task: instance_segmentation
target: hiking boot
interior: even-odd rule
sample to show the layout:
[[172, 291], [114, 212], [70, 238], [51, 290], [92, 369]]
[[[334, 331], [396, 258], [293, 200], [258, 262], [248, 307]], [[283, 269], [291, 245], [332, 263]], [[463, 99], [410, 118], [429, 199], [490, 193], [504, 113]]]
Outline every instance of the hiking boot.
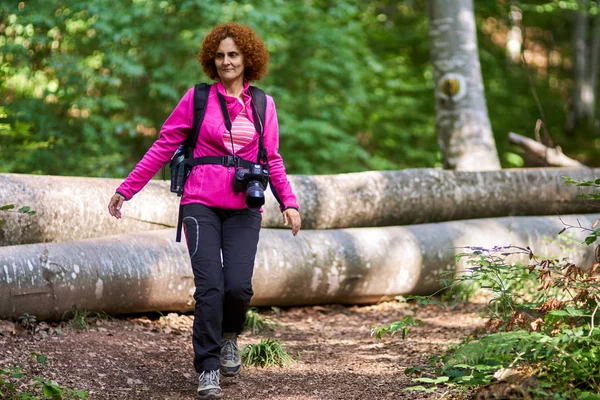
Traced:
[[241, 367], [241, 359], [237, 343], [237, 333], [224, 333], [221, 344], [220, 365], [220, 370], [222, 375], [228, 377], [239, 374]]
[[203, 371], [199, 376], [199, 385], [197, 390], [199, 399], [218, 399], [222, 397], [222, 391], [219, 384], [219, 370], [212, 370], [210, 371]]

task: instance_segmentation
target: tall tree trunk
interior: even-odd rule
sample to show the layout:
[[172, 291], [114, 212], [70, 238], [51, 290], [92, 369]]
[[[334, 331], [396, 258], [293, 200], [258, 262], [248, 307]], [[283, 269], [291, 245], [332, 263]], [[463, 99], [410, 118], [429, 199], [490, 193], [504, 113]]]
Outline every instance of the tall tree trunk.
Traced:
[[567, 132], [574, 136], [577, 130], [583, 129], [585, 130], [593, 117], [595, 104], [595, 94], [593, 89], [590, 53], [590, 45], [588, 44], [589, 18], [589, 0], [579, 0], [579, 9], [575, 15], [573, 34], [573, 57], [574, 61], [573, 70], [573, 87], [571, 98], [569, 114], [567, 118]]
[[428, 0], [428, 13], [430, 28], [431, 57], [433, 66], [437, 114], [436, 119], [436, 129], [445, 169], [468, 170], [492, 170], [501, 168], [492, 132], [486, 104], [478, 54], [478, 49], [472, 0]]
[[600, 15], [596, 14], [593, 18], [593, 23], [590, 53], [590, 68], [589, 70], [591, 91], [594, 97], [593, 99], [592, 112], [591, 117], [593, 121], [595, 133], [600, 133], [600, 125], [598, 119], [598, 115], [596, 111], [597, 98], [598, 94], [598, 76], [600, 64]]
[[509, 17], [511, 24], [510, 30], [507, 35], [506, 50], [507, 59], [514, 64], [520, 63], [523, 42], [522, 25], [522, 12], [516, 3], [510, 6]]

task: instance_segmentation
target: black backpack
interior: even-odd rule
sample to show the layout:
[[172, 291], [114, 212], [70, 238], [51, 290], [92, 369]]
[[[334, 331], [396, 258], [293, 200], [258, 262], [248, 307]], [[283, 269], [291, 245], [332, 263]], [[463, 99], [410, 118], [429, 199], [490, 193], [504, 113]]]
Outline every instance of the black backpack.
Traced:
[[[194, 86], [194, 111], [192, 129], [184, 142], [178, 149], [170, 160], [169, 164], [171, 171], [171, 184], [170, 188], [171, 192], [176, 193], [180, 198], [183, 194], [185, 183], [193, 165], [208, 163], [220, 164], [221, 160], [231, 156], [216, 156], [202, 157], [203, 162], [199, 162], [198, 158], [194, 159], [193, 152], [197, 142], [200, 128], [204, 118], [206, 107], [211, 86], [205, 83], [201, 83]], [[262, 90], [254, 86], [250, 86], [250, 93], [252, 97], [254, 106], [253, 108], [255, 128], [259, 134], [259, 150], [257, 160], [258, 161], [267, 159], [267, 151], [264, 142], [263, 121], [265, 121], [266, 107], [266, 95]], [[176, 241], [180, 242], [181, 236], [182, 218], [183, 220], [182, 206], [180, 205], [179, 212]]]

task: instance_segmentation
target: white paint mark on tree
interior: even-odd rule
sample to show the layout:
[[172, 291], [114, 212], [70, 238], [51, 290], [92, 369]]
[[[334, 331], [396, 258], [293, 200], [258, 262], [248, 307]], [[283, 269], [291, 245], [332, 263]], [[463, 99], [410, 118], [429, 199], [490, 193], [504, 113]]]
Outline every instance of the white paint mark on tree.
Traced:
[[95, 296], [97, 300], [98, 300], [102, 299], [103, 295], [103, 288], [104, 288], [102, 279], [98, 279], [98, 280], [96, 283], [95, 292]]

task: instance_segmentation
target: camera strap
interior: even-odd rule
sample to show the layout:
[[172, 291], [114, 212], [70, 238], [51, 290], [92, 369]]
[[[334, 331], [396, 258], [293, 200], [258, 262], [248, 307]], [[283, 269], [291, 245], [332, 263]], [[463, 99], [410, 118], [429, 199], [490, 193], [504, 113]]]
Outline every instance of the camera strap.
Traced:
[[[250, 86], [250, 93], [255, 130], [259, 133], [259, 147], [257, 157], [257, 163], [261, 163], [268, 168], [267, 150], [264, 144], [264, 129], [261, 115], [265, 115], [266, 111], [266, 97], [263, 91], [253, 86]], [[234, 150], [232, 132], [232, 123], [228, 111], [225, 97], [217, 90], [217, 94], [225, 126], [230, 135], [233, 156], [236, 157]]]
[[225, 126], [229, 134], [231, 142], [232, 152], [232, 153], [235, 158], [235, 152], [232, 134], [232, 124], [228, 111], [225, 98], [224, 97], [219, 91], [217, 88], [217, 94]]

